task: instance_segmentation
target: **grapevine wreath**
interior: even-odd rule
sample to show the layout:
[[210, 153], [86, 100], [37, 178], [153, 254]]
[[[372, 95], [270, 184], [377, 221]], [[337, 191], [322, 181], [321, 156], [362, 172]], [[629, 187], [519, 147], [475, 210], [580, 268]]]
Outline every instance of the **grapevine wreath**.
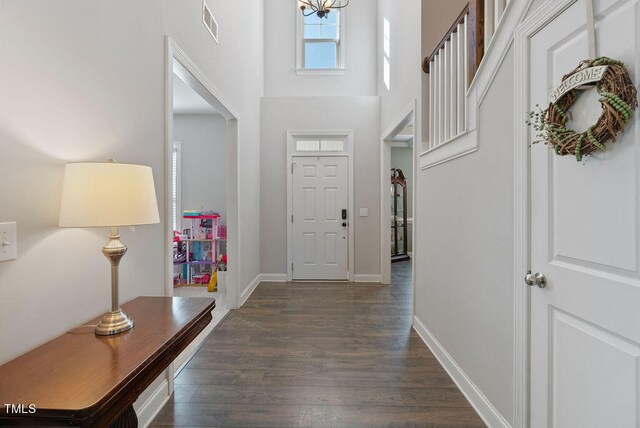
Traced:
[[583, 156], [606, 148], [606, 144], [615, 142], [618, 134], [624, 130], [625, 125], [632, 117], [633, 113], [638, 106], [637, 91], [626, 68], [622, 62], [605, 57], [600, 57], [594, 60], [585, 60], [575, 69], [563, 77], [563, 82], [575, 75], [591, 67], [608, 66], [601, 79], [597, 82], [596, 87], [603, 112], [595, 124], [589, 127], [585, 132], [579, 133], [566, 127], [567, 122], [570, 117], [570, 109], [576, 101], [580, 93], [579, 89], [575, 88], [569, 91], [550, 104], [547, 109], [528, 113], [530, 118], [527, 122], [537, 133], [535, 143], [543, 142], [552, 146], [558, 156], [575, 155], [577, 160], [581, 162]]

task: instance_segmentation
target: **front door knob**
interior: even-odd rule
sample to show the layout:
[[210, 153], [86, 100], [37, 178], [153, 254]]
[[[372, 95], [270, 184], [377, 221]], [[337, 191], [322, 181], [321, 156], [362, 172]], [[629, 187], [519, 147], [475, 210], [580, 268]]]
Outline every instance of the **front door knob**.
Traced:
[[547, 281], [545, 275], [541, 273], [537, 273], [533, 274], [529, 271], [525, 278], [525, 283], [529, 286], [534, 287], [532, 286], [536, 286], [540, 288], [545, 288], [547, 285]]

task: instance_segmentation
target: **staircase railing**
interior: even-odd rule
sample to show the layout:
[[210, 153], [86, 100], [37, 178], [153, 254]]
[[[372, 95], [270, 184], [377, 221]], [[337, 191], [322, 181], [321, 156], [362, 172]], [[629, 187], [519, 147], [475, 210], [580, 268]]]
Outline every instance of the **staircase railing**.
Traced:
[[464, 8], [432, 53], [422, 61], [423, 71], [429, 75], [429, 150], [467, 132], [466, 108], [467, 110], [466, 93], [476, 74], [488, 46], [510, 0], [471, 0]]

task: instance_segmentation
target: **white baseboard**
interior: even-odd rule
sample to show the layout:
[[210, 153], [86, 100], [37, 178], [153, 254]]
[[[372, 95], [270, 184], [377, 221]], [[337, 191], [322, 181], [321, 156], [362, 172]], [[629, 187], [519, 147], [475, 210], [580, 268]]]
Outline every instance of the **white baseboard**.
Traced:
[[281, 283], [283, 282], [287, 282], [287, 274], [272, 274], [262, 273], [261, 276], [260, 280], [263, 282], [277, 282]]
[[467, 399], [488, 427], [493, 428], [511, 428], [509, 424], [481, 391], [466, 374], [439, 342], [431, 333], [418, 317], [414, 317], [414, 329], [444, 368]]
[[143, 428], [148, 427], [160, 411], [168, 401], [170, 397], [168, 392], [169, 390], [168, 382], [165, 378], [164, 380], [153, 393], [146, 402], [142, 405], [137, 413], [138, 421], [138, 425]]
[[[276, 282], [280, 283], [287, 282], [287, 274], [276, 274], [262, 273], [260, 276], [260, 282]], [[369, 275], [355, 274], [354, 277], [354, 282], [361, 283], [380, 283], [381, 279], [381, 275], [377, 274], [373, 275]]]
[[259, 284], [260, 284], [262, 275], [260, 274], [256, 276], [256, 277], [245, 290], [241, 293], [240, 298], [239, 306], [242, 307], [247, 300], [251, 295]]
[[[287, 274], [275, 274], [263, 273], [259, 275], [258, 282], [273, 282], [282, 283], [287, 282]], [[381, 283], [381, 275], [377, 274], [373, 275], [360, 274], [356, 274], [354, 277], [354, 282], [359, 283]], [[246, 300], [243, 292], [242, 297], [242, 303]], [[311, 282], [318, 282], [316, 281], [308, 281]], [[251, 289], [251, 286], [247, 291]]]
[[381, 276], [380, 274], [370, 275], [357, 274], [355, 275], [354, 276], [354, 282], [359, 283], [380, 283], [381, 281]]

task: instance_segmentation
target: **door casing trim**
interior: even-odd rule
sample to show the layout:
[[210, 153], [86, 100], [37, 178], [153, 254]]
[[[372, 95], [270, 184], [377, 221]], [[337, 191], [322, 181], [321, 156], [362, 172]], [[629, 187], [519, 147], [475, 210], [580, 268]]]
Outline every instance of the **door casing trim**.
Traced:
[[[338, 130], [295, 130], [289, 129], [287, 133], [287, 185], [286, 189], [287, 197], [287, 282], [293, 281], [293, 224], [291, 220], [293, 213], [293, 186], [292, 173], [293, 157], [335, 157], [346, 156], [348, 160], [348, 244], [348, 282], [354, 282], [355, 268], [355, 216], [354, 209], [355, 205], [354, 198], [354, 131], [348, 129]], [[323, 138], [332, 139], [343, 138], [345, 142], [345, 150], [341, 152], [295, 152], [295, 141], [299, 139], [321, 139]]]
[[[391, 140], [397, 135], [409, 124], [413, 123], [413, 129], [414, 133], [412, 155], [413, 173], [411, 179], [413, 183], [413, 192], [412, 199], [414, 223], [412, 227], [412, 233], [413, 253], [411, 257], [414, 261], [417, 253], [416, 232], [417, 206], [416, 202], [417, 186], [419, 149], [417, 146], [419, 141], [418, 108], [418, 99], [413, 99], [402, 111], [399, 117], [394, 120], [389, 128], [383, 131], [380, 146], [380, 228], [381, 250], [380, 255], [381, 283], [387, 285], [391, 284], [391, 217], [388, 198], [391, 163]], [[415, 315], [415, 279], [416, 263], [412, 263], [412, 315]]]

